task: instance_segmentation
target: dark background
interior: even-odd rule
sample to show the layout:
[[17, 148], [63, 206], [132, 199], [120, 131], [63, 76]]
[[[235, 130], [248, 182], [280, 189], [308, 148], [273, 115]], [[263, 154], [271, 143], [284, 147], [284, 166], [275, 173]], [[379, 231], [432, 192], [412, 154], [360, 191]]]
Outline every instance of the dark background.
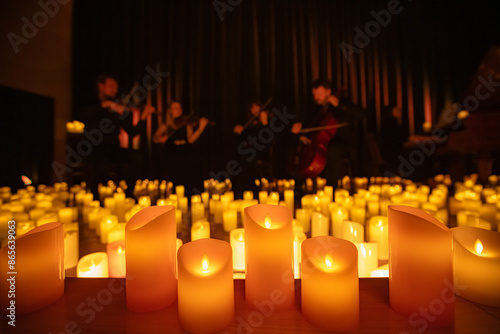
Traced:
[[[197, 145], [204, 176], [208, 179], [208, 172], [221, 170], [231, 156], [231, 146], [226, 144], [231, 139], [233, 126], [242, 121], [248, 101], [255, 97], [265, 100], [273, 96], [272, 106], [299, 114], [310, 112], [314, 105], [311, 94], [311, 82], [318, 77], [331, 79], [336, 87], [345, 86], [352, 101], [365, 109], [367, 118], [366, 131], [378, 134], [382, 108], [387, 105], [398, 105], [402, 108], [404, 126], [419, 134], [424, 118], [424, 102], [430, 104], [434, 123], [446, 104], [459, 101], [490, 45], [500, 42], [495, 16], [498, 12], [494, 1], [401, 1], [402, 12], [391, 16], [390, 21], [348, 64], [339, 46], [343, 41], [354, 46], [355, 26], [364, 31], [367, 23], [375, 20], [370, 11], [387, 10], [388, 1], [335, 1], [331, 0], [267, 1], [245, 0], [224, 13], [222, 22], [212, 1], [119, 1], [75, 0], [73, 24], [73, 98], [76, 111], [95, 95], [94, 78], [103, 71], [117, 76], [122, 93], [127, 93], [135, 81], [141, 82], [146, 74], [146, 66], [170, 73], [162, 86], [163, 103], [174, 98], [183, 102], [184, 112], [205, 116], [217, 122], [216, 127], [207, 131]], [[413, 107], [414, 123], [409, 123], [409, 107]], [[424, 86], [428, 83], [428, 95], [424, 98]], [[154, 106], [157, 92], [152, 92]]]

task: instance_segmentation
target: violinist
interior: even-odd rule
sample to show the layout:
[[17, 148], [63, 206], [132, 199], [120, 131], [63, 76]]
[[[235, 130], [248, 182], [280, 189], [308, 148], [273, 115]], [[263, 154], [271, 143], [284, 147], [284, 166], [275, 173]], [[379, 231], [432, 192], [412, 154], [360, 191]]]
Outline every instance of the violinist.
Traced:
[[89, 182], [92, 188], [97, 189], [97, 184], [107, 182], [110, 178], [117, 182], [125, 177], [129, 183], [138, 176], [129, 172], [129, 166], [135, 163], [130, 161], [129, 151], [121, 146], [119, 137], [121, 131], [127, 132], [129, 138], [132, 138], [144, 131], [146, 124], [145, 120], [149, 115], [155, 111], [154, 107], [148, 106], [138, 112], [140, 113], [139, 120], [134, 121], [133, 112], [129, 107], [124, 105], [117, 99], [118, 87], [117, 79], [107, 74], [102, 74], [97, 77], [96, 81], [97, 95], [95, 101], [85, 108], [81, 110], [80, 119], [85, 125], [86, 136], [93, 139], [93, 147], [90, 153], [83, 155], [87, 157]]
[[195, 175], [200, 174], [199, 165], [195, 159], [195, 150], [193, 145], [200, 137], [209, 123], [208, 119], [204, 117], [198, 119], [194, 119], [183, 115], [183, 111], [181, 103], [177, 101], [172, 101], [168, 107], [166, 114], [166, 119], [164, 123], [160, 124], [153, 137], [153, 141], [159, 144], [163, 144], [165, 153], [160, 159], [161, 170], [168, 175], [160, 175], [160, 177], [164, 177], [178, 185], [184, 185], [187, 192], [191, 190], [193, 179], [197, 179]]
[[[353, 174], [357, 173], [358, 131], [358, 120], [363, 117], [362, 112], [332, 93], [332, 89], [331, 82], [324, 80], [317, 80], [313, 83], [312, 92], [314, 100], [320, 107], [319, 111], [313, 115], [306, 115], [311, 116], [307, 122], [309, 128], [318, 127], [324, 119], [329, 118], [335, 128], [333, 135], [326, 144], [326, 165], [321, 173], [327, 180], [328, 184], [335, 185], [346, 174]], [[298, 121], [292, 125], [291, 132], [298, 136], [298, 141], [307, 149], [308, 145], [318, 145], [310, 141], [312, 137], [304, 134], [303, 123]], [[315, 132], [310, 132], [306, 134], [311, 134]]]
[[242, 135], [243, 131], [250, 131], [255, 128], [262, 126], [268, 126], [268, 112], [262, 110], [262, 105], [259, 100], [254, 100], [249, 103], [246, 122], [243, 126], [239, 124], [234, 127], [233, 132], [238, 135]]

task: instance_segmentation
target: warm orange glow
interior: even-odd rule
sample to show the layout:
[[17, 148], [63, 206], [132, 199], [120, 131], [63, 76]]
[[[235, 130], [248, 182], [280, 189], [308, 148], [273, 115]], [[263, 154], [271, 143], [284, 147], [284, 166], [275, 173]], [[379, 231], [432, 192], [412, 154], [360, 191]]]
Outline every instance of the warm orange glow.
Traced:
[[478, 239], [476, 239], [474, 246], [474, 250], [475, 248], [476, 253], [480, 255], [481, 254], [483, 250], [483, 246], [480, 240]]
[[203, 272], [205, 273], [209, 272], [209, 262], [208, 258], [206, 254], [204, 254], [202, 260], [202, 264]]
[[122, 247], [120, 245], [117, 251], [120, 255], [123, 251]]
[[22, 174], [21, 178], [24, 184], [27, 185], [31, 185], [32, 183], [32, 181], [27, 176], [23, 175]]
[[361, 252], [363, 257], [366, 257], [366, 250], [363, 244], [360, 244], [360, 246]]
[[238, 241], [243, 241], [244, 240], [243, 235], [243, 233], [240, 233], [238, 236]]
[[89, 268], [90, 270], [95, 268], [96, 266], [93, 260], [91, 260], [91, 266]]
[[329, 254], [328, 253], [325, 257], [325, 264], [328, 269], [331, 269], [332, 267], [332, 256]]
[[270, 227], [271, 229], [271, 220], [269, 216], [270, 215], [266, 215], [265, 222], [265, 227], [269, 229]]

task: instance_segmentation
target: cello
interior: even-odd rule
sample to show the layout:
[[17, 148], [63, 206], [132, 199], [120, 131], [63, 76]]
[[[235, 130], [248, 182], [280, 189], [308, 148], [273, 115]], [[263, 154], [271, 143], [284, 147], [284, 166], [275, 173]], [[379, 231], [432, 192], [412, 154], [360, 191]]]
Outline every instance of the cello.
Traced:
[[311, 143], [305, 144], [300, 142], [295, 153], [290, 170], [291, 174], [295, 177], [302, 178], [313, 178], [319, 175], [325, 168], [327, 161], [327, 148], [328, 144], [336, 134], [338, 128], [344, 127], [349, 124], [345, 122], [340, 123], [329, 111], [326, 106], [318, 116], [314, 127], [299, 130], [299, 134], [306, 134]]

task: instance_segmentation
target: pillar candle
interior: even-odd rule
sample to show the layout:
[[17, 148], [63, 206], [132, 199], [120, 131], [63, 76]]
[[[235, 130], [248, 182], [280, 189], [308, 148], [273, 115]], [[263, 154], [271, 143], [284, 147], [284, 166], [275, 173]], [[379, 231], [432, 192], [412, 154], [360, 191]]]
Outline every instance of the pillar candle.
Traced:
[[[453, 271], [452, 264], [453, 257], [452, 246], [453, 240], [451, 231], [436, 219], [422, 210], [404, 206], [391, 206], [389, 208], [389, 298], [391, 307], [397, 312], [406, 316], [410, 316], [422, 308], [428, 309], [432, 317], [425, 318], [429, 325], [446, 326], [454, 325]], [[415, 322], [422, 316], [414, 317]]]
[[376, 242], [378, 246], [378, 256], [380, 260], [387, 260], [389, 255], [388, 254], [389, 250], [388, 221], [387, 217], [381, 216], [375, 216], [370, 219], [368, 225], [368, 230], [367, 237], [368, 241], [372, 242]]
[[307, 209], [302, 209], [304, 208], [300, 209], [296, 209], [296, 219], [302, 224], [303, 230], [304, 233], [308, 233], [310, 230], [311, 212]]
[[342, 206], [338, 206], [337, 208], [333, 210], [331, 214], [332, 220], [332, 232], [333, 236], [341, 238], [343, 233], [342, 229], [343, 225], [343, 221], [348, 219], [348, 214], [347, 210], [343, 207]]
[[125, 221], [125, 215], [124, 217], [125, 211], [125, 199], [126, 197], [124, 192], [117, 192], [113, 194], [113, 197], [115, 201], [115, 215], [118, 217], [118, 221], [121, 222]]
[[329, 236], [322, 236], [305, 240], [302, 244], [301, 304], [301, 310], [304, 317], [314, 325], [324, 330], [333, 331], [345, 331], [355, 329], [359, 322], [359, 297], [358, 266], [357, 262], [358, 256], [356, 247], [350, 242], [342, 239]]
[[186, 188], [182, 185], [177, 185], [175, 188], [175, 192], [178, 198], [180, 198], [184, 197], [185, 189]]
[[227, 210], [223, 212], [223, 225], [224, 231], [229, 232], [237, 227], [237, 211], [235, 210]]
[[209, 194], [208, 192], [205, 192], [201, 193], [202, 204], [203, 203], [206, 209], [207, 207], [208, 209], [209, 203]]
[[301, 273], [302, 251], [301, 253], [302, 242], [307, 239], [307, 236], [302, 232], [294, 232], [294, 239], [293, 243], [294, 253], [294, 278], [299, 279], [301, 274]]
[[77, 222], [73, 223], [68, 223], [64, 224], [64, 268], [67, 269], [77, 266], [79, 258], [79, 226]]
[[290, 189], [284, 191], [284, 200], [286, 205], [292, 213], [293, 211], [294, 213], [294, 191]]
[[320, 210], [322, 214], [328, 217], [330, 214], [330, 206], [329, 208], [330, 202], [330, 198], [327, 196], [324, 195], [319, 198], [320, 200]]
[[70, 207], [66, 207], [58, 210], [59, 222], [64, 223], [71, 223], [73, 220], [73, 209]]
[[333, 186], [325, 186], [324, 189], [324, 194], [329, 198], [329, 202], [333, 202], [334, 196], [333, 190]]
[[137, 312], [146, 312], [159, 310], [169, 305], [175, 300], [177, 286], [175, 273], [176, 263], [176, 233], [175, 206], [168, 205], [160, 207], [156, 206], [145, 208], [132, 217], [127, 224], [125, 237], [126, 245], [126, 262], [127, 274], [126, 281], [127, 287], [126, 292], [127, 308]]
[[460, 210], [456, 213], [457, 225], [458, 226], [466, 226], [469, 216], [478, 217], [479, 217], [479, 212], [474, 212], [466, 210]]
[[492, 225], [490, 222], [486, 221], [485, 220], [475, 216], [470, 215], [467, 217], [467, 221], [466, 226], [470, 226], [479, 228], [487, 230], [492, 230]]
[[233, 256], [233, 271], [245, 271], [245, 242], [244, 231], [243, 227], [238, 229], [235, 229], [230, 232], [230, 244], [232, 248]]
[[42, 225], [58, 221], [58, 214], [53, 212], [51, 213], [47, 213], [45, 214], [37, 220], [36, 224], [38, 225], [36, 226], [42, 226]]
[[96, 253], [91, 253], [84, 256], [80, 259], [77, 265], [77, 277], [95, 277], [105, 278], [109, 277], [108, 258], [107, 253], [103, 252], [94, 252]]
[[109, 230], [107, 238], [108, 243], [111, 243], [120, 240], [125, 240], [125, 235], [126, 223], [119, 223], [113, 226], [110, 230]]
[[192, 241], [205, 238], [210, 238], [210, 223], [206, 221], [199, 221], [194, 223], [193, 222], [191, 229], [191, 239]]
[[107, 245], [108, 264], [109, 272], [109, 277], [115, 278], [126, 278], [126, 269], [125, 246], [125, 240], [118, 240], [120, 241], [115, 241]]
[[351, 213], [350, 217], [351, 221], [357, 222], [363, 225], [365, 224], [366, 212], [365, 208], [364, 207], [354, 206], [351, 209]]
[[222, 215], [223, 210], [222, 209], [222, 205], [221, 201], [218, 200], [213, 202], [214, 212], [214, 223], [222, 223], [223, 218]]
[[478, 303], [496, 307], [500, 307], [500, 233], [479, 228], [466, 226], [451, 229], [453, 236], [454, 280], [456, 288], [465, 287], [456, 293], [461, 297]]
[[[2, 313], [7, 312], [11, 300], [15, 300], [16, 314], [28, 313], [45, 307], [53, 303], [63, 296], [64, 292], [64, 229], [62, 223], [49, 223], [36, 228], [17, 238], [9, 231], [16, 232], [13, 220], [8, 226], [7, 244], [0, 249], [0, 260], [2, 264], [2, 269], [0, 273], [0, 287], [2, 292], [0, 296], [0, 303], [2, 307]], [[15, 275], [15, 298], [9, 298], [8, 293], [11, 281], [7, 280]], [[15, 249], [15, 264], [9, 264], [9, 253]]]
[[138, 203], [141, 207], [142, 208], [150, 207], [151, 205], [151, 197], [149, 196], [142, 196], [138, 198]]
[[[36, 225], [34, 221], [27, 221], [25, 222], [16, 222], [16, 237], [18, 238], [23, 235], [32, 230], [36, 227]], [[4, 233], [7, 234], [8, 230], [6, 228]], [[6, 225], [8, 229], [8, 221]]]
[[191, 218], [192, 222], [195, 222], [199, 220], [203, 220], [205, 217], [205, 208], [202, 202], [196, 202], [191, 204]]
[[379, 215], [380, 209], [380, 202], [377, 200], [369, 200], [367, 203], [368, 211], [368, 215], [371, 216]]
[[117, 216], [113, 215], [109, 215], [104, 217], [103, 217], [99, 225], [98, 233], [97, 233], [100, 237], [100, 239], [101, 243], [106, 244], [108, 241], [108, 232], [118, 224], [118, 220]]
[[354, 243], [358, 251], [358, 273], [359, 277], [371, 277], [371, 273], [376, 270], [378, 266], [377, 243], [373, 242], [367, 243]]
[[253, 200], [254, 198], [254, 196], [253, 191], [244, 191], [243, 194], [243, 200]]
[[342, 239], [350, 241], [354, 243], [360, 243], [364, 242], [364, 226], [358, 223], [349, 221], [344, 221], [342, 231], [343, 231], [342, 235]]
[[213, 239], [202, 239], [181, 245], [178, 254], [178, 311], [179, 321], [183, 329], [192, 333], [212, 333], [226, 327], [234, 319], [234, 297], [232, 253], [230, 244], [225, 241]]
[[259, 203], [262, 204], [266, 204], [267, 202], [268, 196], [268, 192], [266, 191], [260, 191], [258, 195], [259, 199]]
[[[104, 207], [112, 212], [114, 212], [115, 208], [115, 199], [112, 197], [108, 197], [104, 198]], [[141, 203], [141, 198], [138, 199], [140, 200], [139, 202]]]
[[295, 300], [293, 268], [293, 240], [292, 215], [289, 209], [285, 207], [265, 204], [260, 204], [245, 208], [245, 243], [246, 265], [245, 296], [247, 304], [255, 308], [262, 302], [271, 300], [275, 305], [275, 310], [283, 310], [291, 308], [294, 304]]
[[342, 204], [345, 199], [349, 197], [349, 191], [345, 189], [337, 188], [334, 193], [335, 201], [337, 203]]
[[311, 235], [312, 237], [319, 236], [327, 236], [329, 232], [329, 220], [327, 216], [325, 216], [319, 212], [313, 212], [311, 218], [311, 224], [312, 226], [311, 231]]
[[176, 227], [176, 233], [180, 233], [182, 230], [182, 226], [183, 218], [182, 211], [179, 209], [175, 209]]

